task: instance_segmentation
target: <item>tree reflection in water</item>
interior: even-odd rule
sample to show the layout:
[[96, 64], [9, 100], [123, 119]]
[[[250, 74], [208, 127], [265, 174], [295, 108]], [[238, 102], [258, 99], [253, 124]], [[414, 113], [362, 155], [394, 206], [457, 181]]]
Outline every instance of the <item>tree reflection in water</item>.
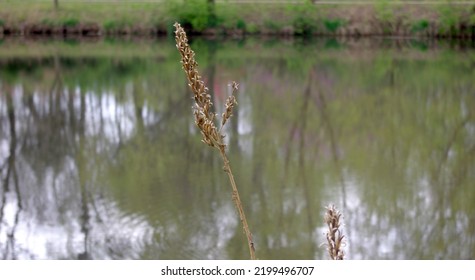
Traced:
[[[261, 259], [325, 259], [323, 207], [333, 202], [343, 211], [348, 238], [347, 257], [356, 259], [457, 259], [474, 258], [475, 247], [474, 162], [475, 146], [473, 64], [473, 50], [458, 52], [452, 49], [420, 51], [400, 42], [375, 46], [364, 41], [341, 43], [342, 50], [326, 49], [323, 41], [299, 45], [251, 41], [243, 43], [194, 40], [193, 47], [200, 56], [200, 64], [215, 95], [217, 107], [226, 99], [229, 77], [238, 77], [241, 88], [238, 98], [239, 105], [226, 134], [241, 194]], [[167, 42], [118, 44], [125, 56], [112, 52], [87, 54], [98, 45], [106, 49], [111, 46], [85, 42], [77, 45], [74, 54], [69, 53], [70, 45], [58, 42], [51, 45], [36, 43], [45, 54], [33, 58], [21, 52], [21, 45], [13, 41], [3, 43], [0, 53], [0, 257], [6, 259], [247, 259], [246, 248], [220, 161], [198, 141], [200, 137], [190, 116], [191, 96], [183, 79], [174, 46]], [[137, 53], [136, 48], [152, 48], [151, 54]]]

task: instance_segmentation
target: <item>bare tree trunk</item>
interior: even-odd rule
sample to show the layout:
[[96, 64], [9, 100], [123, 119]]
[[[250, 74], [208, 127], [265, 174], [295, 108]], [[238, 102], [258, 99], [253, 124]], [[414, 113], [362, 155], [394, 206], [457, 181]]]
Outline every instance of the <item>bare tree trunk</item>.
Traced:
[[59, 0], [54, 0], [54, 7], [56, 11], [59, 7]]

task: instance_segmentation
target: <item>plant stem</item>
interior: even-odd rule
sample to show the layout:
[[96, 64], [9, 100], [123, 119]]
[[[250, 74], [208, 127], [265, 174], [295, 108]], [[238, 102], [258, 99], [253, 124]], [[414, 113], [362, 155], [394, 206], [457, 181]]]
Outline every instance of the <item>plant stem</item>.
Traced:
[[219, 150], [224, 162], [224, 170], [228, 175], [233, 190], [232, 194], [232, 198], [235, 205], [239, 213], [240, 219], [242, 223], [245, 234], [247, 238], [248, 244], [251, 260], [256, 260], [254, 244], [252, 238], [252, 234], [249, 229], [249, 228], [245, 214], [240, 198], [236, 184], [231, 169], [230, 164], [225, 151], [225, 146], [219, 146]]
[[216, 114], [211, 110], [212, 106], [211, 96], [208, 92], [208, 88], [204, 84], [197, 70], [197, 63], [195, 59], [195, 54], [188, 44], [186, 33], [179, 23], [174, 24], [176, 29], [175, 34], [176, 43], [177, 48], [180, 53], [182, 58], [181, 62], [190, 86], [194, 95], [195, 104], [194, 108], [195, 123], [200, 129], [203, 137], [202, 141], [212, 147], [217, 148], [220, 152], [224, 162], [224, 170], [227, 173], [233, 189], [232, 195], [233, 201], [238, 211], [248, 242], [251, 260], [255, 260], [255, 250], [251, 232], [250, 232], [236, 185], [225, 150], [226, 146], [223, 141], [225, 135], [221, 134], [221, 129], [232, 115], [232, 108], [237, 104], [234, 95], [238, 88], [238, 84], [235, 82], [232, 83], [233, 95], [226, 100], [225, 111], [222, 116], [221, 128], [218, 130], [215, 125], [215, 118]]

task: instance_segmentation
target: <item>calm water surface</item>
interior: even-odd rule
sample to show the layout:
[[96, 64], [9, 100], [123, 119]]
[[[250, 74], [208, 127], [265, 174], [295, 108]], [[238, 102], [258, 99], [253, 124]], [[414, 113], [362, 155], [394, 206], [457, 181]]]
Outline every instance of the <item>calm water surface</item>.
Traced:
[[[226, 131], [230, 158], [260, 259], [326, 259], [323, 216], [325, 205], [334, 204], [344, 213], [347, 258], [353, 259], [475, 259], [475, 49], [442, 42], [390, 41], [338, 41], [334, 39], [308, 42], [260, 40], [213, 42], [196, 39], [191, 43], [197, 54], [200, 71], [214, 95], [214, 102], [220, 113], [233, 80], [239, 82], [238, 106]], [[0, 259], [245, 259], [249, 257], [242, 229], [231, 199], [231, 189], [218, 154], [202, 143], [191, 113], [192, 101], [173, 41], [25, 41], [10, 39], [0, 43]]]

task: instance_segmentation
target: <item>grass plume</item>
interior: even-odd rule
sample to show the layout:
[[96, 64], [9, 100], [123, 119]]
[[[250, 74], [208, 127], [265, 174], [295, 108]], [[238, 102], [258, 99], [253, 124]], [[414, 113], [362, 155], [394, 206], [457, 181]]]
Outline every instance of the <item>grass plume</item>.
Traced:
[[334, 205], [326, 206], [326, 211], [324, 216], [324, 220], [328, 227], [328, 230], [326, 234], [327, 244], [327, 248], [329, 255], [332, 260], [344, 260], [344, 251], [341, 249], [344, 245], [344, 239], [345, 237], [340, 229], [342, 225], [340, 221], [342, 215], [339, 211]]
[[237, 104], [235, 96], [234, 96], [238, 89], [238, 84], [235, 82], [232, 83], [233, 94], [226, 100], [225, 106], [225, 110], [222, 116], [221, 126], [218, 130], [215, 124], [216, 115], [213, 111], [211, 97], [209, 90], [205, 85], [197, 69], [198, 64], [195, 59], [195, 52], [190, 48], [186, 34], [184, 30], [179, 23], [174, 23], [175, 31], [176, 46], [181, 55], [181, 63], [188, 81], [188, 84], [193, 93], [195, 103], [193, 107], [193, 112], [196, 124], [199, 128], [203, 137], [202, 141], [211, 147], [218, 149], [223, 160], [224, 164], [224, 170], [228, 175], [232, 188], [232, 199], [238, 211], [248, 243], [250, 258], [256, 260], [254, 245], [242, 204], [226, 152], [226, 145], [224, 142], [225, 135], [221, 133], [223, 127], [232, 115], [232, 109]]

